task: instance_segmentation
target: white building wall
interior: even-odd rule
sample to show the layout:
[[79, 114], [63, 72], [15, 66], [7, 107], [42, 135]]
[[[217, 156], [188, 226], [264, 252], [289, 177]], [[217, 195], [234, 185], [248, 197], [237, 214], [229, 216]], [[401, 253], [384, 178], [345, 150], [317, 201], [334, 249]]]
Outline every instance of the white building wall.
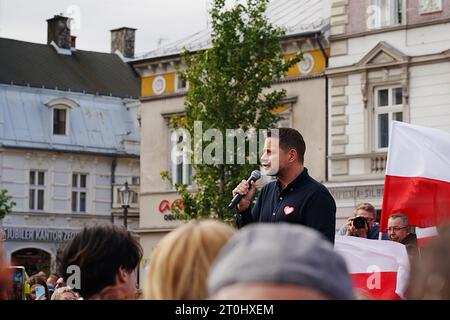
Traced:
[[[58, 155], [48, 152], [42, 152], [10, 150], [5, 149], [0, 154], [1, 160], [1, 188], [8, 189], [8, 194], [12, 195], [17, 204], [13, 210], [17, 212], [30, 212], [28, 199], [29, 183], [29, 170], [40, 170], [45, 171], [45, 194], [44, 211], [59, 214], [71, 214], [72, 173], [87, 174], [87, 204], [86, 213], [98, 215], [109, 215], [111, 211], [111, 164], [113, 158], [83, 155], [74, 155], [66, 154]], [[122, 184], [126, 181], [131, 184], [133, 176], [139, 177], [139, 159], [119, 159], [116, 169], [116, 184]]]
[[[109, 223], [112, 211], [111, 204], [111, 165], [114, 158], [99, 156], [24, 150], [0, 149], [0, 189], [7, 189], [9, 194], [16, 203], [12, 213], [8, 214], [2, 221], [4, 228], [14, 228], [64, 230], [72, 230], [77, 231], [85, 226], [100, 223]], [[45, 170], [45, 198], [43, 211], [33, 211], [29, 209], [29, 170]], [[12, 253], [23, 248], [39, 248], [52, 254], [52, 262], [55, 258], [56, 251], [62, 243], [52, 241], [32, 242], [25, 240], [7, 240], [4, 244], [4, 257], [8, 262]], [[82, 173], [87, 174], [87, 195], [86, 212], [72, 212], [71, 204], [72, 190], [72, 173]], [[126, 180], [131, 185], [133, 177], [139, 177], [139, 158], [118, 158], [116, 169], [116, 184], [123, 184]], [[137, 218], [129, 219], [129, 229], [137, 228], [139, 222]], [[119, 220], [118, 225], [123, 223]]]
[[348, 100], [348, 104], [345, 109], [348, 119], [348, 123], [346, 126], [346, 133], [348, 136], [348, 143], [345, 152], [347, 154], [359, 154], [365, 152], [364, 139], [364, 111], [363, 98], [361, 92], [361, 74], [350, 74], [348, 77], [348, 84], [345, 90]]
[[412, 67], [410, 70], [410, 109], [411, 123], [448, 131], [450, 131], [450, 62], [438, 63]]
[[385, 41], [406, 55], [415, 56], [436, 53], [450, 49], [450, 23], [425, 27], [394, 31], [368, 35], [363, 37], [349, 38], [347, 41], [347, 54], [339, 56], [331, 57], [329, 63], [330, 68], [349, 66], [356, 63], [374, 47], [381, 41]]

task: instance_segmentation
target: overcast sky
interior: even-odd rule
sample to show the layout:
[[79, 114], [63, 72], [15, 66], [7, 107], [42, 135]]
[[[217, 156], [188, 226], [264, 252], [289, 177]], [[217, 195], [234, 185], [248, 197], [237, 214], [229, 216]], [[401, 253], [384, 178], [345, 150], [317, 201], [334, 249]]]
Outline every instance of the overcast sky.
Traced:
[[124, 26], [137, 28], [136, 39], [136, 55], [157, 48], [160, 39], [166, 42], [176, 40], [201, 30], [205, 28], [207, 23], [207, 0], [0, 0], [0, 37], [15, 39], [39, 43], [46, 43], [47, 37], [47, 20], [57, 14], [63, 13], [67, 16], [74, 18], [72, 25], [72, 34], [77, 36], [77, 45], [78, 49], [106, 52], [110, 52], [110, 34], [109, 30]]

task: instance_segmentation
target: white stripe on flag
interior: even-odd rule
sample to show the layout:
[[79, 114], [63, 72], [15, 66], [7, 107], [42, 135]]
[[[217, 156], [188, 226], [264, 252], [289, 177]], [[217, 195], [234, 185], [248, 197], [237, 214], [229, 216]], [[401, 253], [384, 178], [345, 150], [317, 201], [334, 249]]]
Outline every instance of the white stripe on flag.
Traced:
[[409, 258], [405, 246], [397, 242], [386, 240], [373, 240], [349, 236], [335, 236], [335, 251], [339, 253], [345, 260], [350, 274], [363, 273], [386, 272], [397, 272], [397, 281], [396, 292], [401, 298], [405, 298], [405, 294], [408, 283], [410, 268]]
[[440, 130], [394, 121], [390, 133], [390, 146], [396, 146], [389, 149], [386, 170], [386, 174], [391, 176], [410, 177], [420, 177], [450, 182], [450, 133]]
[[416, 227], [415, 231], [418, 239], [424, 238], [433, 237], [438, 235], [436, 227], [421, 228], [417, 227]]

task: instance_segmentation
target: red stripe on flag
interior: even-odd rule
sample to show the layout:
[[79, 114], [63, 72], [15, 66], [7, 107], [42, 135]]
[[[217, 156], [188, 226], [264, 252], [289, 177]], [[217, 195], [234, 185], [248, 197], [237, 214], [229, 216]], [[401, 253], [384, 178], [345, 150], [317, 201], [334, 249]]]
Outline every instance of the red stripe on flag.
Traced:
[[391, 214], [399, 212], [406, 214], [409, 220], [409, 224], [423, 228], [437, 225], [450, 220], [450, 183], [448, 182], [420, 177], [402, 177], [385, 175], [385, 180], [383, 198], [382, 213], [380, 221], [380, 229], [386, 232], [388, 219]]
[[351, 274], [355, 291], [357, 295], [365, 297], [376, 300], [397, 300], [402, 299], [395, 293], [397, 281], [397, 272], [379, 272], [377, 273], [359, 273]]
[[430, 241], [436, 238], [438, 236], [433, 236], [431, 237], [417, 238], [417, 245], [421, 248], [425, 247], [426, 244]]

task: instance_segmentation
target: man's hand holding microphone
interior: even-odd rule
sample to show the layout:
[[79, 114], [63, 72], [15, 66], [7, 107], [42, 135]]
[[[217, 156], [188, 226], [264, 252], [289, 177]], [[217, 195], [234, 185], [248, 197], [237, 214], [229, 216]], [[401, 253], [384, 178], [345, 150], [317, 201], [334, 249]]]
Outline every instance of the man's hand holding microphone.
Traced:
[[255, 194], [256, 188], [255, 181], [261, 177], [261, 173], [255, 169], [247, 180], [242, 180], [240, 184], [232, 191], [233, 196], [232, 200], [228, 206], [230, 209], [236, 206], [239, 212], [242, 212], [246, 210], [250, 207], [252, 200]]

